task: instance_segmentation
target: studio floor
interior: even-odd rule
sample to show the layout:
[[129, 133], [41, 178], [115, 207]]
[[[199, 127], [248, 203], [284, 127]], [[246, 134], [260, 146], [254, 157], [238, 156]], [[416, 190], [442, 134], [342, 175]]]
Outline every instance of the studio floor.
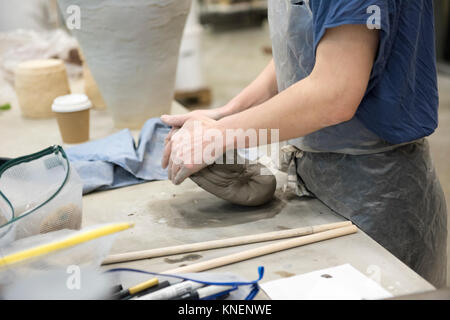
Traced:
[[[259, 73], [270, 60], [271, 56], [265, 49], [270, 48], [270, 37], [267, 23], [261, 28], [255, 28], [222, 32], [214, 32], [208, 29], [203, 30], [201, 43], [202, 69], [206, 84], [212, 89], [213, 99], [211, 107], [218, 107], [226, 103], [256, 77]], [[446, 196], [447, 203], [450, 204], [450, 167], [449, 163], [450, 147], [450, 76], [439, 74], [440, 107], [439, 112], [440, 120], [439, 127], [429, 139], [431, 145], [433, 157], [438, 175]], [[448, 261], [447, 282], [450, 286], [450, 257]], [[448, 248], [450, 248], [450, 240], [448, 240]], [[448, 225], [450, 229], [450, 218]]]

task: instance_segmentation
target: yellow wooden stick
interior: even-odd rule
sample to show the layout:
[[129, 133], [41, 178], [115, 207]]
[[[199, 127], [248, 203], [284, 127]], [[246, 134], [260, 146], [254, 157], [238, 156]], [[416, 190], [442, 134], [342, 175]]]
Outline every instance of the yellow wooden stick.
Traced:
[[44, 255], [53, 252], [72, 247], [81, 243], [85, 242], [104, 236], [125, 230], [133, 226], [131, 223], [116, 223], [99, 227], [92, 230], [77, 233], [62, 240], [44, 244], [24, 250], [19, 252], [13, 253], [2, 258], [0, 258], [0, 267], [6, 266], [10, 266], [13, 264], [24, 261], [28, 259]]

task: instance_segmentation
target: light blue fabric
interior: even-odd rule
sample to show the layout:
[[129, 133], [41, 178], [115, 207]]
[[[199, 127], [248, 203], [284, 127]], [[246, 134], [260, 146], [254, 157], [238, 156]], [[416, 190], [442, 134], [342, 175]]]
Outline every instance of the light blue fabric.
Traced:
[[104, 190], [136, 184], [152, 180], [162, 180], [167, 179], [167, 171], [161, 168], [161, 159], [164, 148], [164, 140], [170, 129], [157, 118], [152, 118], [147, 121], [142, 128], [137, 146], [136, 146], [130, 131], [125, 129], [105, 138], [93, 141], [69, 148], [66, 152], [71, 163], [78, 173], [83, 181], [83, 195], [96, 190]]

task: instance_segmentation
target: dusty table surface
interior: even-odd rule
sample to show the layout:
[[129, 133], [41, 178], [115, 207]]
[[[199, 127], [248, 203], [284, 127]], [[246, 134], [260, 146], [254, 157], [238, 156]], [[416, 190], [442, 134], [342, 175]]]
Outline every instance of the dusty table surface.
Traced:
[[[301, 199], [283, 194], [279, 190], [273, 202], [258, 208], [244, 208], [232, 205], [204, 191], [189, 180], [178, 186], [174, 186], [168, 181], [161, 181], [146, 183], [125, 188], [95, 193], [84, 197], [84, 226], [115, 221], [127, 221], [135, 223], [135, 227], [119, 234], [114, 243], [111, 253], [118, 253], [191, 243], [314, 225], [344, 221], [342, 217], [332, 212], [317, 199]], [[349, 263], [365, 275], [379, 281], [384, 288], [395, 296], [432, 290], [432, 286], [364, 233], [359, 231], [354, 234], [283, 251], [215, 269], [214, 272], [234, 272], [245, 277], [249, 280], [256, 278], [258, 265], [266, 267], [263, 282]], [[249, 245], [204, 251], [103, 266], [107, 269], [114, 267], [127, 267], [156, 272], [161, 272], [181, 266], [203, 261], [263, 245], [259, 243]]]
[[[283, 194], [269, 205], [256, 209], [244, 209], [228, 204], [202, 190], [189, 180], [179, 186], [174, 186], [168, 181], [156, 181], [114, 190], [95, 193], [83, 197], [83, 226], [116, 221], [129, 221], [135, 223], [135, 227], [118, 235], [111, 252], [116, 253], [155, 248], [231, 237], [341, 221], [345, 219], [332, 212], [317, 200], [302, 200], [294, 197], [288, 201]], [[287, 250], [216, 269], [217, 272], [230, 271], [241, 275], [250, 280], [257, 278], [257, 266], [265, 266], [265, 273], [263, 282], [348, 263], [366, 275], [380, 281], [381, 285], [395, 296], [427, 291], [433, 289], [432, 286], [360, 230], [355, 234]], [[16, 101], [12, 98], [13, 109], [0, 113], [0, 157], [15, 157], [35, 152], [55, 144], [62, 144], [56, 119], [36, 120], [25, 119], [21, 117]], [[107, 266], [105, 268], [120, 266], [138, 268], [150, 271], [160, 272], [180, 266], [206, 260], [262, 245], [253, 244], [244, 246], [131, 262]], [[91, 139], [101, 138], [118, 131], [113, 126], [112, 119], [106, 111], [91, 110]], [[172, 107], [172, 113], [182, 113], [187, 111], [175, 102]], [[133, 136], [137, 136], [138, 131], [133, 131]], [[258, 298], [265, 298], [262, 293]]]

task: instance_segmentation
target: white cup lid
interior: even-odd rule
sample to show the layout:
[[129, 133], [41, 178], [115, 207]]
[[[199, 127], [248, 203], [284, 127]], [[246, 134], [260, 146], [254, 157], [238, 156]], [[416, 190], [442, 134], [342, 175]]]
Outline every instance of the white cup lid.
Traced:
[[52, 106], [52, 111], [61, 113], [70, 112], [76, 112], [85, 110], [91, 108], [92, 104], [91, 102], [85, 94], [70, 94], [68, 95], [60, 96], [55, 99]]

